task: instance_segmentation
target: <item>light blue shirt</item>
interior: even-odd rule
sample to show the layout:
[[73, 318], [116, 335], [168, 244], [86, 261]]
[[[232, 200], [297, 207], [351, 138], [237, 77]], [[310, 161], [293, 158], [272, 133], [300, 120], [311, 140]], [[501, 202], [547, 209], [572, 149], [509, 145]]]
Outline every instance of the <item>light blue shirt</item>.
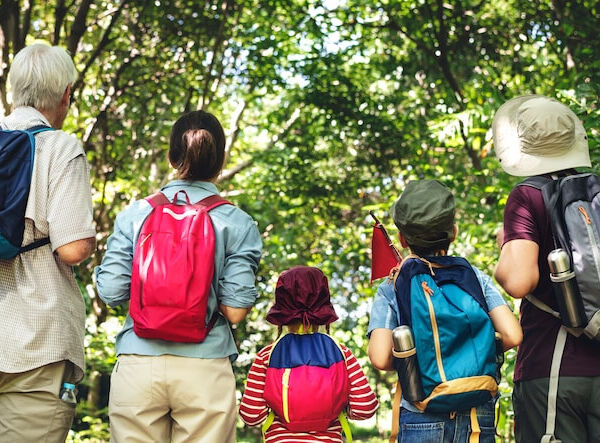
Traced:
[[[232, 205], [222, 205], [211, 210], [210, 214], [215, 234], [215, 266], [207, 312], [207, 322], [221, 304], [236, 308], [251, 308], [258, 295], [255, 285], [255, 277], [262, 249], [262, 242], [255, 221], [241, 209]], [[135, 244], [142, 225], [152, 208], [146, 200], [140, 200], [132, 203], [116, 216], [113, 233], [108, 239], [106, 252], [100, 266], [95, 268], [95, 279], [100, 298], [111, 307], [128, 303], [130, 295], [131, 271]], [[127, 315], [124, 326], [117, 336], [116, 343], [117, 354], [160, 355], [168, 354], [187, 357], [208, 358], [219, 358], [228, 357], [234, 362], [238, 354], [227, 320], [221, 314], [203, 343], [178, 343], [160, 340], [140, 338], [135, 334], [131, 317]], [[192, 204], [212, 194], [218, 194], [216, 186], [208, 182], [190, 182], [175, 179], [160, 190], [171, 201], [177, 191], [185, 190]], [[180, 192], [178, 199], [183, 203], [185, 198]]]
[[[371, 310], [367, 336], [369, 336], [374, 329], [383, 328], [392, 330], [399, 325], [399, 316], [395, 293], [394, 284], [389, 278], [378, 286]], [[507, 305], [505, 301], [490, 277], [475, 267], [471, 265], [476, 275], [481, 287], [489, 311], [501, 305]], [[408, 402], [402, 399], [402, 407], [409, 410], [417, 413], [422, 412]]]

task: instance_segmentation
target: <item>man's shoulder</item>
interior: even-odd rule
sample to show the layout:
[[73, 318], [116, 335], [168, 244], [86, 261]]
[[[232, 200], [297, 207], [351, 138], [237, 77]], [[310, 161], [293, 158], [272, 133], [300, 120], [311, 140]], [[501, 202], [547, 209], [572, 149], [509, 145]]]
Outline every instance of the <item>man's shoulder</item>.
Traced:
[[45, 146], [49, 145], [56, 149], [57, 153], [60, 155], [64, 155], [70, 158], [80, 155], [84, 153], [82, 145], [77, 137], [62, 130], [53, 130], [51, 131], [46, 131], [36, 135], [36, 142], [45, 147]]
[[[36, 146], [41, 151], [47, 152], [54, 156], [61, 158], [71, 159], [80, 155], [84, 154], [83, 148], [81, 143], [77, 137], [60, 129], [54, 129], [47, 131], [41, 132], [35, 135]], [[37, 109], [30, 107], [19, 107], [10, 114], [0, 121], [2, 129], [11, 130], [26, 130], [33, 127], [40, 126], [51, 126], [46, 118]]]
[[529, 181], [529, 178], [520, 182], [510, 191], [507, 204], [508, 205], [510, 201], [514, 204], [529, 204], [533, 201], [543, 201], [541, 189], [535, 185], [533, 181]]

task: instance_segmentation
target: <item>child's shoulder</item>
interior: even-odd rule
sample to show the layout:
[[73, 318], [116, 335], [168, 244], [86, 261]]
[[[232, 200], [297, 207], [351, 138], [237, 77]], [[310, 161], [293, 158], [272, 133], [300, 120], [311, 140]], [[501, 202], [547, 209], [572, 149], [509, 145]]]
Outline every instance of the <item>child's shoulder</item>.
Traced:
[[256, 357], [258, 359], [263, 359], [263, 360], [268, 358], [272, 350], [274, 345], [277, 342], [273, 342], [264, 347], [257, 352]]

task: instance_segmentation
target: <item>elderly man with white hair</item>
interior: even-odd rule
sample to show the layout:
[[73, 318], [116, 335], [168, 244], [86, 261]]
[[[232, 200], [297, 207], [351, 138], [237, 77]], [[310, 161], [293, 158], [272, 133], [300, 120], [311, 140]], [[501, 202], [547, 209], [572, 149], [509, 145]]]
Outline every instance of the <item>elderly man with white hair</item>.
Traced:
[[60, 400], [59, 393], [64, 383], [76, 384], [83, 378], [84, 370], [85, 306], [71, 267], [88, 258], [94, 250], [95, 242], [88, 163], [81, 144], [75, 137], [61, 130], [70, 105], [70, 96], [76, 72], [72, 59], [64, 49], [39, 43], [24, 48], [14, 57], [8, 78], [14, 109], [11, 114], [0, 120], [0, 129], [4, 131], [25, 130], [46, 125], [49, 129], [34, 135], [34, 158], [31, 183], [25, 213], [24, 246], [38, 240], [44, 245], [19, 253], [13, 258], [0, 260], [0, 440], [9, 442], [65, 442], [75, 414], [74, 405]]

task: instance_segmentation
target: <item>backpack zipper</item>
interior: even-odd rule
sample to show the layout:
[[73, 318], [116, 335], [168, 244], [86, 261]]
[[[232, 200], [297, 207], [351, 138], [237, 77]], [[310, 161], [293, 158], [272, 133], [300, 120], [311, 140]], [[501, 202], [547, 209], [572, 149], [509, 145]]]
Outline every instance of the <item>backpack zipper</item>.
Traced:
[[600, 281], [600, 258], [598, 255], [598, 244], [595, 237], [591, 223], [591, 220], [586, 210], [583, 206], [578, 206], [578, 209], [581, 214], [583, 218], [584, 222], [591, 245], [597, 274]]
[[285, 368], [282, 378], [282, 394], [283, 412], [285, 421], [288, 423], [290, 422], [289, 415], [288, 401], [289, 380], [291, 368]]
[[432, 296], [434, 292], [428, 285], [424, 280], [421, 284], [426, 300], [428, 304], [429, 313], [433, 336], [436, 356], [436, 360], [441, 379], [444, 383], [446, 380], [445, 372], [443, 367], [441, 355], [441, 347], [439, 339], [439, 332], [435, 315], [433, 304], [431, 300], [431, 296]]

